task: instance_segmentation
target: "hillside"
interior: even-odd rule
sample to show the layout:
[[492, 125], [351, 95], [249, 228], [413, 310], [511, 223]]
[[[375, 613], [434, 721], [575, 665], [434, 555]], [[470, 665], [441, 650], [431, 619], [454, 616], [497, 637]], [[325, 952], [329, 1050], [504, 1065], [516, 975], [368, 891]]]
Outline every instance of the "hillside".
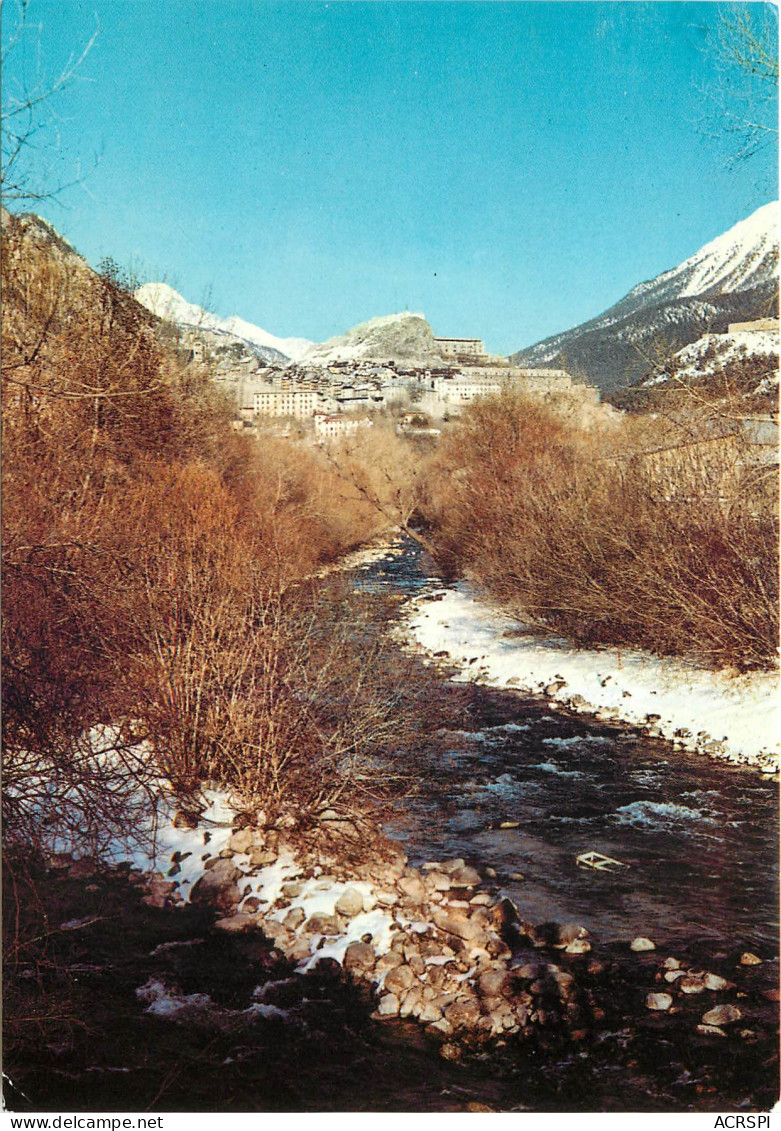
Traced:
[[604, 394], [642, 379], [661, 360], [708, 333], [724, 333], [730, 323], [775, 315], [778, 309], [778, 203], [771, 202], [706, 245], [679, 266], [633, 288], [624, 298], [596, 318], [511, 355], [514, 364], [565, 368], [597, 385]]

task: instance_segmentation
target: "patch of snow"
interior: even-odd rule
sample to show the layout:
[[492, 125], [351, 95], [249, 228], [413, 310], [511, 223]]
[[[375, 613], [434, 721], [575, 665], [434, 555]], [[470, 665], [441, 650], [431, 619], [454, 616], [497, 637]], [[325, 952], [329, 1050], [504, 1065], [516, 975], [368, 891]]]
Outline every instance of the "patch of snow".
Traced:
[[[314, 950], [310, 957], [299, 964], [298, 970], [304, 972], [311, 969], [322, 957], [333, 958], [341, 964], [347, 949], [351, 943], [361, 941], [364, 935], [371, 934], [374, 951], [379, 956], [390, 950], [394, 935], [391, 928], [394, 921], [390, 913], [377, 909], [373, 911], [361, 913], [350, 920], [345, 933], [334, 938], [318, 949]], [[313, 938], [312, 947], [318, 946]]]
[[211, 1008], [213, 1004], [212, 999], [207, 995], [198, 993], [186, 995], [178, 994], [167, 988], [161, 981], [151, 978], [145, 985], [136, 989], [136, 997], [142, 1002], [148, 1003], [145, 1012], [157, 1016], [169, 1018], [175, 1017], [183, 1011], [197, 1009], [201, 1010]]
[[[723, 334], [707, 334], [680, 349], [671, 360], [676, 378], [685, 379], [697, 378], [714, 372], [732, 362], [753, 357], [773, 359], [777, 369], [779, 350], [779, 334], [774, 331], [736, 331]], [[647, 379], [643, 383], [643, 388], [667, 382], [671, 379], [669, 373], [661, 373]], [[713, 356], [706, 360], [705, 355], [708, 350], [713, 350]]]

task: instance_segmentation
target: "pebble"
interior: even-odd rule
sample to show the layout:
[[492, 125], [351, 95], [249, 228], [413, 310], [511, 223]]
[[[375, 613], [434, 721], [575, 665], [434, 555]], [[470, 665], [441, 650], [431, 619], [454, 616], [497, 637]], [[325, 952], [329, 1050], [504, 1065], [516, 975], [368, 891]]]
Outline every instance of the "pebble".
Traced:
[[408, 991], [416, 980], [413, 970], [408, 965], [399, 965], [387, 972], [385, 980], [385, 988], [391, 993], [401, 996]]
[[348, 887], [339, 897], [336, 902], [335, 907], [336, 912], [348, 918], [352, 918], [361, 913], [364, 909], [364, 902], [362, 893], [357, 889], [353, 887]]
[[685, 976], [678, 981], [678, 987], [682, 993], [690, 995], [703, 993], [706, 987], [702, 979], [689, 976]]
[[649, 1010], [658, 1011], [666, 1011], [670, 1009], [673, 1003], [673, 999], [671, 995], [666, 993], [649, 993], [646, 998], [646, 1006]]
[[706, 1025], [721, 1026], [734, 1023], [742, 1019], [743, 1015], [741, 1009], [729, 1003], [724, 1003], [713, 1008], [702, 1015], [702, 1023]]
[[762, 959], [751, 952], [744, 952], [741, 956], [740, 961], [740, 965], [746, 966], [753, 965], [758, 965], [762, 963]]
[[630, 948], [633, 952], [639, 953], [652, 951], [656, 949], [656, 947], [652, 940], [642, 936], [638, 936], [631, 941]]
[[718, 1036], [723, 1038], [727, 1036], [726, 1032], [718, 1026], [703, 1023], [697, 1024], [696, 1031], [701, 1034], [712, 1036]]
[[708, 972], [703, 976], [703, 982], [706, 989], [713, 991], [720, 991], [728, 988], [730, 984], [726, 979], [714, 973]]
[[255, 928], [259, 925], [257, 921], [253, 915], [241, 913], [219, 919], [214, 922], [214, 929], [227, 933], [243, 933]]
[[398, 1016], [400, 1005], [398, 997], [392, 993], [386, 993], [380, 999], [378, 1003], [377, 1012], [382, 1017], [392, 1016]]
[[348, 946], [344, 956], [343, 963], [344, 969], [358, 974], [362, 974], [372, 969], [375, 962], [375, 954], [372, 946], [362, 942], [354, 942]]

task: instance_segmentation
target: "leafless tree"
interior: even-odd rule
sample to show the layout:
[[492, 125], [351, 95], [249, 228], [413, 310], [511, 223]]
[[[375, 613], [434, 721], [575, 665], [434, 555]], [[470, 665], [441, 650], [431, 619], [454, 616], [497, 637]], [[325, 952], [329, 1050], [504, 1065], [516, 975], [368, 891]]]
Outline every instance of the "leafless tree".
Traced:
[[727, 6], [721, 10], [713, 48], [715, 83], [705, 92], [713, 121], [706, 132], [728, 143], [728, 164], [733, 167], [748, 161], [766, 148], [777, 144], [778, 130], [778, 16], [776, 7], [770, 3]]
[[30, 19], [30, 0], [17, 0], [16, 23], [2, 50], [3, 91], [0, 130], [2, 137], [2, 172], [0, 176], [0, 190], [5, 201], [39, 202], [56, 198], [66, 189], [81, 182], [84, 175], [78, 160], [68, 174], [61, 169], [63, 156], [60, 117], [58, 110], [61, 95], [83, 78], [82, 67], [97, 38], [97, 27], [82, 49], [71, 54], [59, 73], [53, 76], [42, 73], [37, 65], [35, 74], [30, 76], [25, 58], [30, 38], [41, 35], [41, 28]]

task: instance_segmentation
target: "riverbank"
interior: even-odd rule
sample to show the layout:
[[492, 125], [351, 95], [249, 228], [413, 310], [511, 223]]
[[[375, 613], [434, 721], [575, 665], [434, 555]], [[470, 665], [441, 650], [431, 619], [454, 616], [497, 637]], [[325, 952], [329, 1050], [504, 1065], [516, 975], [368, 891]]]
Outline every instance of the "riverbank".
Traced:
[[552, 704], [595, 714], [598, 719], [622, 721], [642, 728], [647, 734], [671, 740], [676, 746], [757, 769], [768, 775], [778, 775], [781, 752], [779, 733], [779, 679], [777, 673], [751, 673], [740, 675], [705, 670], [678, 660], [661, 659], [638, 651], [577, 649], [561, 638], [547, 637], [535, 629], [523, 627], [507, 613], [490, 605], [467, 582], [410, 601], [404, 632], [407, 640], [429, 654], [459, 668], [456, 678], [545, 695]]
[[[532, 923], [499, 895], [490, 876], [459, 858], [410, 867], [402, 850], [369, 822], [357, 826], [333, 813], [299, 828], [283, 818], [270, 826], [243, 826], [224, 794], [210, 794], [200, 816], [173, 814], [154, 862], [158, 873], [124, 867], [109, 873], [93, 862], [57, 859], [50, 882], [88, 890], [96, 913], [61, 924], [62, 937], [72, 948], [63, 964], [94, 996], [85, 1016], [95, 1036], [74, 1048], [41, 1053], [37, 1075], [14, 1063], [12, 1080], [39, 1100], [37, 1111], [62, 1107], [62, 1087], [67, 1087], [71, 1110], [123, 1110], [124, 1087], [150, 1098], [149, 1110], [209, 1110], [764, 1111], [774, 1103], [773, 1073], [766, 1068], [775, 1051], [777, 959], [697, 941], [670, 949], [642, 936], [603, 945], [577, 923]], [[356, 1077], [352, 1060], [334, 1060], [331, 1050], [349, 1048], [363, 1056], [379, 1048], [385, 1078]], [[411, 1086], [403, 1071], [411, 1055], [432, 1084]], [[443, 1077], [437, 1066], [458, 1063], [462, 1077]], [[394, 1101], [392, 1065], [399, 1067]]]

